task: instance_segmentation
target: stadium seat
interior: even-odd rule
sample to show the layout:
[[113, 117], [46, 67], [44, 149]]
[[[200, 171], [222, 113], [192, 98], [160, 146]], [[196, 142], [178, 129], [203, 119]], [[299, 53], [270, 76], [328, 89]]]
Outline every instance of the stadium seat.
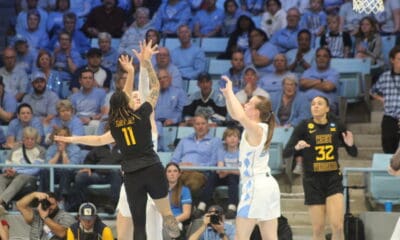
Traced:
[[212, 58], [216, 58], [219, 54], [225, 52], [226, 47], [228, 42], [228, 38], [213, 38], [209, 37], [211, 38], [202, 38], [201, 43], [201, 47], [205, 53], [206, 57]]
[[386, 69], [390, 68], [389, 53], [391, 49], [395, 46], [396, 36], [392, 35], [388, 36], [381, 36], [382, 44], [382, 52], [384, 60], [384, 64]]
[[285, 147], [291, 136], [294, 129], [293, 127], [277, 127], [274, 129], [274, 133], [272, 138], [271, 143], [280, 144], [282, 145], [282, 149]]
[[164, 167], [170, 162], [173, 154], [173, 152], [159, 152], [157, 153], [160, 159], [160, 160]]
[[369, 177], [367, 177], [367, 193], [366, 195], [372, 203], [376, 203], [383, 204], [388, 201], [392, 202], [392, 204], [400, 205], [400, 192], [398, 188], [400, 184], [400, 178], [389, 175], [386, 171], [389, 165], [392, 154], [374, 153], [372, 161], [372, 170], [385, 170], [382, 172], [375, 172], [373, 171], [369, 173]]
[[231, 67], [231, 62], [232, 61], [228, 60], [210, 59], [209, 64], [208, 72], [211, 76], [212, 79], [220, 79], [221, 75], [228, 71]]
[[222, 140], [223, 134], [227, 127], [222, 127], [220, 126], [215, 128], [215, 132], [214, 136]]
[[163, 140], [164, 142], [162, 148], [164, 150], [173, 151], [175, 147], [174, 148], [174, 144], [177, 134], [178, 127], [176, 126], [167, 126], [169, 127], [164, 126], [163, 129]]
[[268, 164], [271, 170], [271, 174], [274, 175], [280, 174], [283, 173], [284, 169], [283, 164], [282, 150], [283, 152], [282, 144], [278, 143], [272, 143], [271, 141], [271, 144], [269, 148], [269, 160]]
[[[178, 38], [172, 38], [168, 37], [163, 40], [164, 44], [162, 45], [170, 50], [170, 51], [180, 46], [180, 42]], [[192, 44], [198, 46], [199, 48], [201, 43], [200, 39], [194, 38], [192, 38]]]

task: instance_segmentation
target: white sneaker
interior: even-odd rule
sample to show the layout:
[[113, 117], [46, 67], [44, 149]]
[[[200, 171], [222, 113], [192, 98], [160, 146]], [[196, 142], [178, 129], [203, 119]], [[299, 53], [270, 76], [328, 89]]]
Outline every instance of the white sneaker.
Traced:
[[297, 164], [296, 165], [292, 172], [295, 174], [300, 175], [303, 173], [303, 168], [302, 164], [299, 163]]

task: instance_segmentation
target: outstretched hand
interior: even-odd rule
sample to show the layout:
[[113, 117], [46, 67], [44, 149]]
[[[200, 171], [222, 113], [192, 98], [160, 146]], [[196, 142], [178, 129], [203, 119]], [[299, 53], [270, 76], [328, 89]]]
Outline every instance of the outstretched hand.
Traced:
[[132, 62], [132, 58], [127, 55], [122, 55], [120, 56], [118, 62], [119, 60], [120, 65], [124, 71], [129, 72], [129, 71], [133, 71], [134, 69]]
[[223, 75], [222, 77], [221, 75], [221, 79], [225, 81], [225, 87], [220, 88], [220, 90], [225, 97], [227, 93], [230, 92], [234, 91], [232, 89], [232, 82], [227, 76]]
[[154, 44], [156, 45], [152, 46], [152, 40], [148, 40], [150, 41], [147, 44], [145, 41], [141, 41], [139, 44], [140, 48], [140, 52], [138, 52], [134, 49], [132, 50], [136, 56], [139, 60], [141, 62], [146, 60], [150, 60], [152, 56], [153, 55], [158, 53], [158, 44]]
[[344, 132], [343, 131], [342, 136], [344, 141], [347, 146], [353, 146], [354, 144], [354, 138], [352, 132], [348, 131]]
[[72, 143], [72, 137], [61, 136], [55, 135], [54, 137], [54, 141], [58, 141], [68, 143]]

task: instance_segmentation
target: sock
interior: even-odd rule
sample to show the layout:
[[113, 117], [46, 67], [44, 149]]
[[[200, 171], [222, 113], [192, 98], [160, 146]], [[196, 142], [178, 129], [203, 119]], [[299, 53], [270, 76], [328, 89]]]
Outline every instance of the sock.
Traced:
[[206, 205], [204, 202], [200, 202], [198, 205], [198, 209], [201, 210], [205, 211]]

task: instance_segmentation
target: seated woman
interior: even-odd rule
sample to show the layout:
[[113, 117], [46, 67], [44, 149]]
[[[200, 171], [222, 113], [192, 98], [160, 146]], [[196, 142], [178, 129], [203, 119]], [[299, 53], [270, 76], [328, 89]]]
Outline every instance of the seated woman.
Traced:
[[[34, 181], [39, 172], [40, 168], [28, 167], [6, 167], [2, 169], [4, 173], [0, 175], [0, 215], [5, 212], [5, 205], [29, 182]], [[15, 145], [6, 161], [6, 164], [30, 164], [35, 165], [44, 163], [45, 155], [45, 149], [39, 145], [40, 140], [40, 136], [36, 128], [28, 126], [22, 130], [22, 143]]]
[[18, 106], [17, 111], [17, 118], [12, 120], [11, 121], [8, 127], [8, 130], [6, 136], [6, 142], [3, 147], [10, 148], [14, 148], [22, 139], [23, 133], [23, 129], [28, 126], [36, 129], [38, 133], [39, 137], [39, 143], [41, 143], [43, 138], [44, 134], [43, 126], [39, 118], [33, 116], [33, 111], [30, 105], [26, 103], [23, 103]]
[[355, 58], [369, 58], [372, 65], [379, 65], [383, 64], [382, 45], [382, 41], [378, 31], [376, 22], [374, 18], [368, 16], [361, 19], [359, 26], [359, 30], [355, 37], [356, 37], [355, 42]]
[[[82, 152], [77, 145], [58, 141], [53, 141], [52, 145], [50, 145], [46, 152], [46, 160], [47, 164], [81, 164], [83, 160]], [[68, 194], [70, 189], [70, 185], [74, 176], [75, 169], [60, 168], [56, 168], [54, 172], [55, 180], [54, 178], [55, 183], [59, 183], [59, 187], [56, 192], [57, 198], [63, 200]], [[45, 192], [49, 191], [49, 179], [50, 175], [48, 168], [40, 170], [40, 191]], [[71, 133], [68, 127], [63, 126], [59, 128], [54, 129], [51, 136], [57, 135], [62, 136], [71, 136]], [[49, 137], [52, 139], [54, 137]]]
[[[167, 164], [165, 169], [166, 175], [169, 185], [169, 196], [171, 208], [172, 212], [176, 219], [180, 224], [181, 230], [184, 231], [184, 226], [190, 218], [191, 214], [192, 201], [190, 189], [188, 187], [184, 186], [180, 177], [182, 172], [178, 164], [174, 163], [175, 162], [171, 162]], [[163, 239], [171, 239], [164, 231], [163, 235]]]

